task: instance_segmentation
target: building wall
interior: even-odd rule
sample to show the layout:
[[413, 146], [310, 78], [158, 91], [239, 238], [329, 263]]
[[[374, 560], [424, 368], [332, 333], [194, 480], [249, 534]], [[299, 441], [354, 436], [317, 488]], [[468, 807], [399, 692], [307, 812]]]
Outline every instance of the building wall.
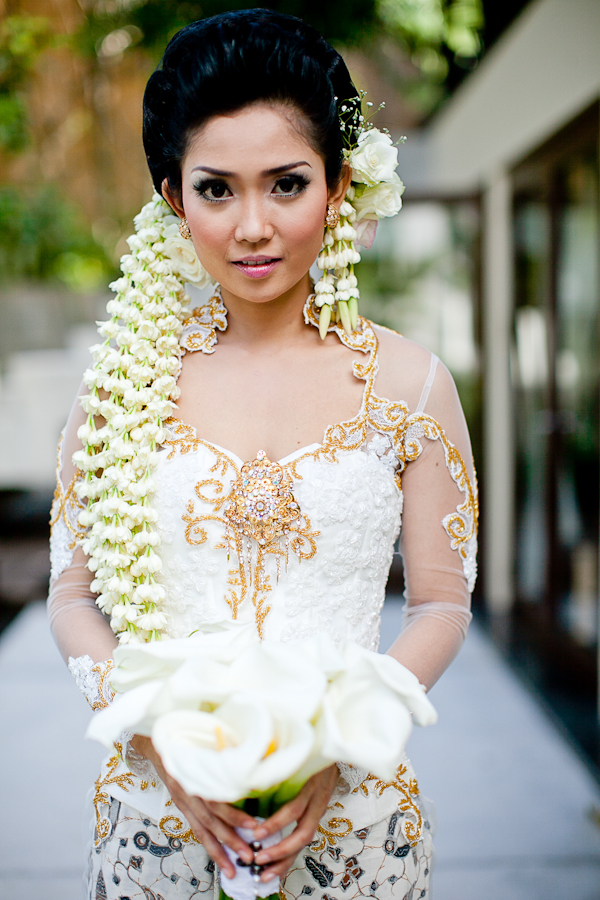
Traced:
[[535, 0], [513, 24], [435, 119], [428, 133], [429, 155], [429, 191], [452, 193], [470, 191], [486, 185], [498, 171], [509, 168], [592, 102], [600, 92], [600, 3], [596, 0]]
[[425, 176], [421, 193], [436, 197], [481, 193], [483, 202], [482, 265], [482, 300], [484, 379], [484, 426], [483, 517], [484, 548], [482, 569], [486, 601], [490, 612], [504, 614], [511, 608], [515, 595], [515, 522], [514, 413], [510, 363], [514, 288], [512, 275], [514, 264], [512, 207], [512, 170], [516, 164], [592, 103], [600, 94], [600, 3], [596, 0], [534, 0], [512, 25], [431, 124], [425, 136]]

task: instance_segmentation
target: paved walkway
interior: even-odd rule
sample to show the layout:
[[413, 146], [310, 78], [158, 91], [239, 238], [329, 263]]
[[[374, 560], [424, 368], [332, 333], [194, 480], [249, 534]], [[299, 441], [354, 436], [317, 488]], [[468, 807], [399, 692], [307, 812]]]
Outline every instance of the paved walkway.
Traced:
[[[441, 717], [434, 728], [414, 731], [409, 747], [423, 793], [435, 798], [440, 824], [436, 842], [438, 857], [435, 879], [435, 900], [600, 900], [600, 829], [591, 821], [590, 810], [600, 808], [600, 792], [580, 760], [503, 663], [485, 637], [473, 627], [463, 651], [431, 695]], [[81, 900], [81, 882], [86, 828], [83, 802], [102, 755], [102, 748], [81, 740], [90, 714], [51, 642], [41, 604], [28, 607], [0, 639], [0, 721], [3, 727], [0, 748], [0, 897], [4, 900]], [[390, 601], [384, 611], [382, 650], [391, 643], [399, 624], [399, 604]]]

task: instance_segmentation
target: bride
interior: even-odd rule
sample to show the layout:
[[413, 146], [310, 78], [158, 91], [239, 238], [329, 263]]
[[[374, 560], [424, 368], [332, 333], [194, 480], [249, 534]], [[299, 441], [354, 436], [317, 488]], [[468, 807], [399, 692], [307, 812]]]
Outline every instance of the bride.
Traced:
[[[405, 627], [388, 652], [431, 688], [458, 651], [470, 620], [469, 599], [475, 575], [477, 497], [468, 433], [451, 375], [430, 351], [357, 315], [358, 289], [354, 266], [377, 218], [398, 212], [401, 189], [390, 139], [368, 125], [343, 59], [312, 28], [291, 17], [257, 9], [208, 18], [184, 28], [172, 39], [144, 97], [144, 146], [157, 193], [138, 217], [108, 320], [63, 435], [53, 518], [50, 616], [55, 639], [80, 688], [96, 710], [113, 700], [108, 678], [118, 641], [187, 636], [201, 624], [231, 619], [252, 623], [265, 641], [292, 641], [322, 631], [376, 650], [386, 581], [401, 523], [406, 589]], [[280, 875], [284, 898], [428, 897], [431, 877], [431, 829], [412, 768], [406, 757], [390, 784], [341, 762], [311, 778], [295, 799], [262, 824], [235, 807], [191, 796], [166, 772], [149, 738], [126, 734], [106, 760], [94, 789], [94, 829], [88, 876], [89, 898], [193, 898], [219, 890], [214, 867], [234, 875], [224, 844], [245, 862], [261, 867], [263, 882]], [[255, 541], [247, 521], [227, 515], [227, 505], [249, 497], [240, 470], [245, 460], [259, 468], [271, 460], [292, 491], [288, 523], [272, 522], [287, 562]], [[182, 283], [215, 284], [210, 300], [191, 312]], [[244, 826], [266, 845], [258, 851], [235, 830]], [[317, 258], [322, 275], [314, 286], [308, 271]], [[264, 839], [284, 828], [286, 836], [270, 848]]]

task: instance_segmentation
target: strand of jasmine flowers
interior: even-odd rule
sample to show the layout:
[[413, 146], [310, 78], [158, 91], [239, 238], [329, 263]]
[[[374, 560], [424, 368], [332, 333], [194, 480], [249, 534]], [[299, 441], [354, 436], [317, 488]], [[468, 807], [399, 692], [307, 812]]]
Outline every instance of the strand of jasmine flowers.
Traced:
[[[90, 588], [99, 594], [97, 604], [111, 619], [111, 626], [122, 642], [156, 640], [164, 635], [167, 621], [164, 610], [165, 590], [156, 580], [162, 568], [156, 527], [157, 515], [152, 506], [157, 447], [164, 439], [163, 422], [170, 415], [179, 391], [177, 380], [181, 366], [179, 342], [183, 321], [190, 315], [189, 298], [184, 289], [184, 275], [197, 282], [203, 278], [194, 249], [178, 235], [177, 220], [166, 203], [156, 194], [135, 219], [136, 234], [128, 239], [131, 252], [120, 260], [123, 276], [110, 286], [117, 294], [107, 305], [111, 318], [98, 328], [105, 341], [92, 347], [94, 364], [83, 376], [89, 391], [80, 401], [89, 417], [77, 434], [85, 446], [72, 457], [84, 475], [77, 492], [88, 506], [79, 516], [80, 525], [89, 529], [82, 545], [95, 576]], [[96, 415], [105, 418], [103, 427], [96, 426]]]
[[[325, 338], [332, 320], [341, 323], [346, 333], [350, 334], [357, 328], [359, 292], [354, 267], [361, 259], [357, 246], [361, 241], [364, 247], [370, 247], [379, 219], [397, 214], [402, 205], [401, 197], [404, 187], [395, 170], [397, 165], [397, 150], [388, 134], [380, 131], [364, 118], [358, 106], [351, 109], [341, 106], [341, 128], [348, 145], [344, 151], [344, 156], [351, 168], [351, 182], [339, 210], [340, 220], [336, 227], [326, 227], [321, 251], [317, 260], [317, 266], [324, 273], [316, 284], [314, 304], [319, 311], [319, 330], [321, 338]], [[349, 134], [358, 134], [354, 147], [349, 144]]]
[[357, 279], [354, 273], [354, 265], [361, 261], [360, 254], [353, 244], [358, 235], [354, 225], [357, 214], [351, 202], [354, 198], [355, 190], [351, 185], [340, 207], [340, 222], [335, 228], [326, 227], [322, 249], [317, 260], [317, 267], [325, 273], [315, 285], [315, 306], [320, 307], [319, 322], [320, 335], [323, 339], [331, 322], [334, 305], [337, 319], [342, 322], [345, 331], [349, 334], [357, 327], [359, 291]]

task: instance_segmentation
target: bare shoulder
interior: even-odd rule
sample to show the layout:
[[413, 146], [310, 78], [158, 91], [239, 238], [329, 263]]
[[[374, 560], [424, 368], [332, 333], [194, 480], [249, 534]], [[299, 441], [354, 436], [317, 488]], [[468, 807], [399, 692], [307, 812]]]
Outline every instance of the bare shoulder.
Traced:
[[[376, 381], [376, 394], [390, 400], [405, 402], [410, 411], [414, 411], [418, 403], [421, 393], [429, 375], [434, 356], [430, 350], [398, 333], [377, 324], [371, 323], [378, 341], [378, 357], [379, 369]], [[438, 361], [436, 370], [435, 381], [449, 381], [453, 385], [452, 377], [444, 365]]]

